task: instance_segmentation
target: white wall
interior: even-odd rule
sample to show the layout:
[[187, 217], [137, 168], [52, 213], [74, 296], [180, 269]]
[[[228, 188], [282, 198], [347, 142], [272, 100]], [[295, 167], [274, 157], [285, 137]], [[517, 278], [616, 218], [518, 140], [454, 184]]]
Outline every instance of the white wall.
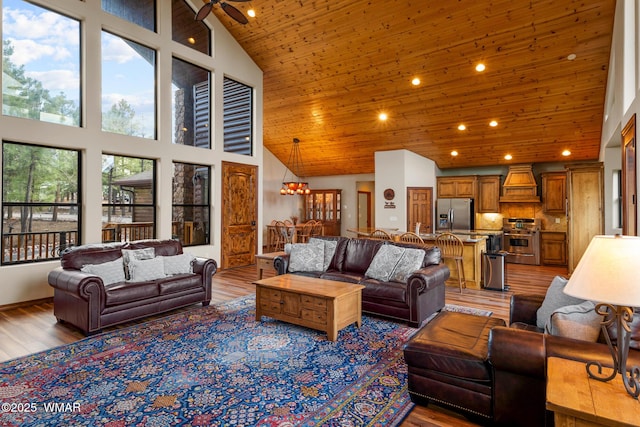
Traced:
[[[436, 187], [436, 166], [434, 161], [406, 150], [391, 150], [375, 153], [375, 180], [376, 184], [375, 211], [375, 228], [396, 228], [400, 231], [407, 231], [406, 226], [407, 210], [406, 187]], [[394, 189], [395, 197], [392, 205], [385, 200], [383, 194], [386, 188]]]
[[[637, 0], [623, 0], [617, 2], [614, 25], [603, 121], [600, 152], [600, 160], [604, 162], [605, 170], [605, 233], [612, 234], [622, 231], [612, 227], [612, 218], [615, 213], [614, 209], [612, 191], [613, 182], [612, 178], [613, 170], [621, 168], [621, 131], [633, 116], [636, 115], [636, 134], [640, 125], [640, 81], [639, 77], [640, 73], [640, 9], [637, 4]], [[636, 173], [638, 180], [637, 184], [640, 189], [640, 174]]]
[[[188, 247], [190, 252], [220, 260], [221, 222], [220, 212], [221, 194], [221, 162], [228, 161], [262, 166], [262, 115], [263, 95], [262, 72], [235, 40], [211, 13], [206, 21], [212, 28], [212, 57], [171, 41], [171, 33], [153, 33], [102, 12], [100, 1], [85, 2], [62, 0], [36, 0], [32, 2], [58, 11], [84, 22], [82, 47], [84, 86], [83, 85], [85, 127], [75, 128], [0, 115], [0, 139], [5, 140], [81, 150], [82, 159], [83, 236], [85, 242], [99, 242], [101, 238], [102, 208], [101, 203], [101, 158], [103, 150], [112, 154], [150, 158], [157, 161], [157, 180], [158, 238], [171, 238], [171, 198], [172, 161], [211, 165], [212, 169], [212, 194], [211, 245]], [[101, 132], [101, 32], [103, 23], [111, 31], [153, 47], [158, 50], [158, 141]], [[212, 150], [171, 144], [171, 63], [173, 55], [211, 71], [213, 100], [212, 111]], [[222, 103], [223, 80], [224, 75], [254, 87], [254, 157], [223, 153]], [[59, 261], [0, 267], [0, 305], [50, 297], [53, 293], [47, 282], [47, 273], [59, 265]], [[171, 28], [171, 2], [158, 2], [160, 31]], [[262, 188], [263, 171], [259, 167], [258, 188]], [[258, 199], [259, 212], [263, 211], [263, 198]], [[199, 3], [194, 1], [195, 7], [201, 7]], [[258, 244], [263, 244], [261, 235]]]

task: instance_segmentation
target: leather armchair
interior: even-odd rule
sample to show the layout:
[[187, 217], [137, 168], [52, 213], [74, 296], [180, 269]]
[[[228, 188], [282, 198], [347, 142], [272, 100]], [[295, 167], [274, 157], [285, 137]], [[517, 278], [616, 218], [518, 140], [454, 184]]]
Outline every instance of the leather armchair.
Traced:
[[[601, 342], [595, 343], [544, 334], [536, 326], [536, 313], [544, 298], [543, 296], [513, 295], [511, 300], [510, 321], [511, 327], [496, 327], [491, 330], [489, 337], [489, 351], [488, 358], [493, 370], [494, 384], [494, 424], [501, 426], [529, 426], [533, 427], [546, 426], [553, 426], [553, 414], [546, 411], [546, 363], [548, 357], [558, 357], [585, 362], [593, 360], [601, 362], [603, 366], [612, 366], [612, 358], [607, 345]], [[628, 365], [640, 365], [640, 351], [632, 348], [629, 353]], [[632, 325], [636, 336], [640, 330], [640, 320]]]

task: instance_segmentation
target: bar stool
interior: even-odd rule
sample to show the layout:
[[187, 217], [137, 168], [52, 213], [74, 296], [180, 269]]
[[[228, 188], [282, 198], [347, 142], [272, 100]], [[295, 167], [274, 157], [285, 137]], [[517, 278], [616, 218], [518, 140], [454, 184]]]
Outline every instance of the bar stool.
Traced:
[[445, 232], [441, 234], [436, 238], [435, 245], [440, 248], [442, 259], [450, 259], [454, 261], [456, 268], [460, 291], [461, 294], [464, 286], [466, 289], [466, 280], [464, 270], [463, 258], [464, 246], [462, 240], [452, 233]]

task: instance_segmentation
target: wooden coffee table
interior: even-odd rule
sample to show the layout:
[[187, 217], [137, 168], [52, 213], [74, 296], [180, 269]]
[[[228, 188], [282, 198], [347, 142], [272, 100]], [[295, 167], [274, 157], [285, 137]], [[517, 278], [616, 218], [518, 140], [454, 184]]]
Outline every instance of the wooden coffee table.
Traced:
[[353, 323], [361, 327], [361, 291], [365, 286], [336, 281], [314, 278], [292, 274], [286, 274], [256, 281], [256, 320], [260, 321], [263, 315], [294, 324], [326, 332], [329, 340], [333, 341], [337, 339], [338, 331]]

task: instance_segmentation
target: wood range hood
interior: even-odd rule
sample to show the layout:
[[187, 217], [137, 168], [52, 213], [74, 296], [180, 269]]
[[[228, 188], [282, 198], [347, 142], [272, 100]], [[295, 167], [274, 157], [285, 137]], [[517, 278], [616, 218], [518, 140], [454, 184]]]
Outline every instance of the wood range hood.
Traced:
[[532, 169], [532, 165], [515, 165], [510, 167], [502, 187], [502, 194], [499, 200], [502, 203], [540, 203], [540, 198], [537, 191], [537, 184]]

